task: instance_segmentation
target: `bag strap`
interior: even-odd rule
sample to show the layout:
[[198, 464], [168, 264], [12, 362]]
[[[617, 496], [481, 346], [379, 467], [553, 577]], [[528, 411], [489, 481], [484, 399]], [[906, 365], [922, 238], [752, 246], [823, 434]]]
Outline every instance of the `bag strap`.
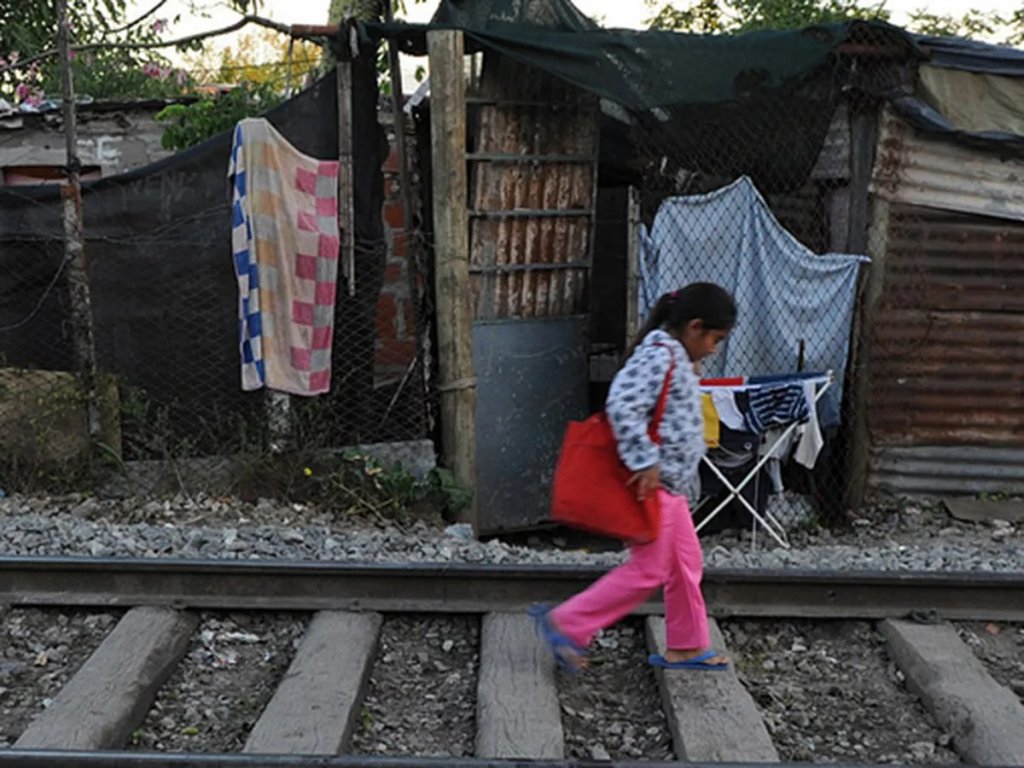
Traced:
[[676, 361], [674, 351], [669, 345], [661, 343], [654, 344], [668, 350], [670, 355], [670, 362], [655, 408], [650, 428], [652, 435], [656, 441], [660, 441], [660, 426], [665, 410], [670, 389], [671, 381], [676, 365]]

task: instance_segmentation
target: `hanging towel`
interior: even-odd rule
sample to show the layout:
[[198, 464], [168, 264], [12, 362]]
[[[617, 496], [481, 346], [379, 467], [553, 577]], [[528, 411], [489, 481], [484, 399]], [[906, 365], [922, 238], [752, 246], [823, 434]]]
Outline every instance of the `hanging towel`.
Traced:
[[[802, 428], [802, 433], [794, 455], [795, 460], [800, 464], [809, 469], [813, 469], [816, 463], [819, 454], [824, 446], [824, 441], [819, 422], [817, 408], [812, 405], [809, 409], [807, 424]], [[805, 397], [809, 403], [813, 404], [815, 395], [815, 385], [810, 382], [804, 382]]]
[[242, 390], [250, 391], [262, 387], [298, 395], [315, 395], [329, 391], [339, 244], [337, 213], [338, 161], [323, 161], [301, 154], [263, 118], [245, 119], [236, 125], [228, 173], [233, 188], [232, 239], [235, 272], [239, 287], [239, 322]]

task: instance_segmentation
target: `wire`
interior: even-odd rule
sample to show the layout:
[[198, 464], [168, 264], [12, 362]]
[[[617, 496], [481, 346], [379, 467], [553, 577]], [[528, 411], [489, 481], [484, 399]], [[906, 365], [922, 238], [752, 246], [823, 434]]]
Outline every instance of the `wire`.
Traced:
[[41, 311], [43, 305], [56, 285], [63, 273], [68, 262], [68, 258], [62, 258], [57, 270], [42, 294], [34, 308], [21, 320], [13, 324], [6, 326], [0, 326], [0, 333], [10, 332], [26, 325]]

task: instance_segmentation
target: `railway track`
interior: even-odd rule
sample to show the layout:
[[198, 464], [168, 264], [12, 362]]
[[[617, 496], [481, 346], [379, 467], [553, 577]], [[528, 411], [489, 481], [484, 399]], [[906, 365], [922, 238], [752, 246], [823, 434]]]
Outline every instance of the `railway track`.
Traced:
[[[302, 766], [464, 766], [659, 765], [668, 761], [567, 761], [568, 718], [577, 716], [565, 697], [569, 684], [559, 677], [522, 610], [533, 601], [555, 602], [585, 586], [602, 572], [596, 568], [555, 566], [404, 565], [0, 557], [0, 602], [16, 610], [101, 610], [120, 614], [95, 648], [8, 748], [0, 751], [0, 766], [140, 768]], [[1024, 574], [713, 571], [706, 574], [705, 589], [717, 641], [736, 657], [738, 671], [652, 674], [650, 707], [660, 709], [672, 757], [692, 763], [785, 765], [773, 737], [771, 703], [752, 696], [749, 657], [762, 651], [756, 622], [781, 619], [828, 623], [876, 637], [864, 653], [884, 653], [905, 683], [903, 697], [945, 732], [962, 761], [986, 765], [1024, 765], [1024, 704], [963, 641], [951, 622], [1024, 622]], [[200, 632], [201, 617], [212, 611], [304, 612], [304, 632], [268, 701], [263, 701], [238, 754], [145, 752], [125, 747]], [[461, 617], [475, 627], [471, 681], [475, 756], [350, 755], [365, 723], [367, 696], [385, 696], [375, 689], [391, 622], [408, 615]], [[643, 653], [661, 648], [663, 632], [658, 602], [645, 604], [632, 621], [636, 636], [627, 663], [643, 668]], [[1024, 628], [1017, 661], [1024, 670]], [[394, 699], [377, 706], [402, 707]]]

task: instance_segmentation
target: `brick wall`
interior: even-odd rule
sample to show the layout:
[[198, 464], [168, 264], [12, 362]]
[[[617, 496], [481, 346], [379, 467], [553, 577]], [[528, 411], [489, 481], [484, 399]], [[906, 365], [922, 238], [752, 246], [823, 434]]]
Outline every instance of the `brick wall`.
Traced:
[[[385, 123], [391, 144], [391, 153], [383, 167], [385, 182], [385, 200], [382, 210], [387, 248], [384, 282], [378, 304], [375, 369], [378, 385], [402, 378], [416, 356], [418, 329], [416, 319], [416, 303], [413, 296], [411, 253], [405, 228], [409, 219], [403, 205], [397, 154], [392, 126]], [[412, 137], [407, 134], [407, 151], [411, 154]], [[422, 282], [417, 280], [417, 291], [421, 290]]]

